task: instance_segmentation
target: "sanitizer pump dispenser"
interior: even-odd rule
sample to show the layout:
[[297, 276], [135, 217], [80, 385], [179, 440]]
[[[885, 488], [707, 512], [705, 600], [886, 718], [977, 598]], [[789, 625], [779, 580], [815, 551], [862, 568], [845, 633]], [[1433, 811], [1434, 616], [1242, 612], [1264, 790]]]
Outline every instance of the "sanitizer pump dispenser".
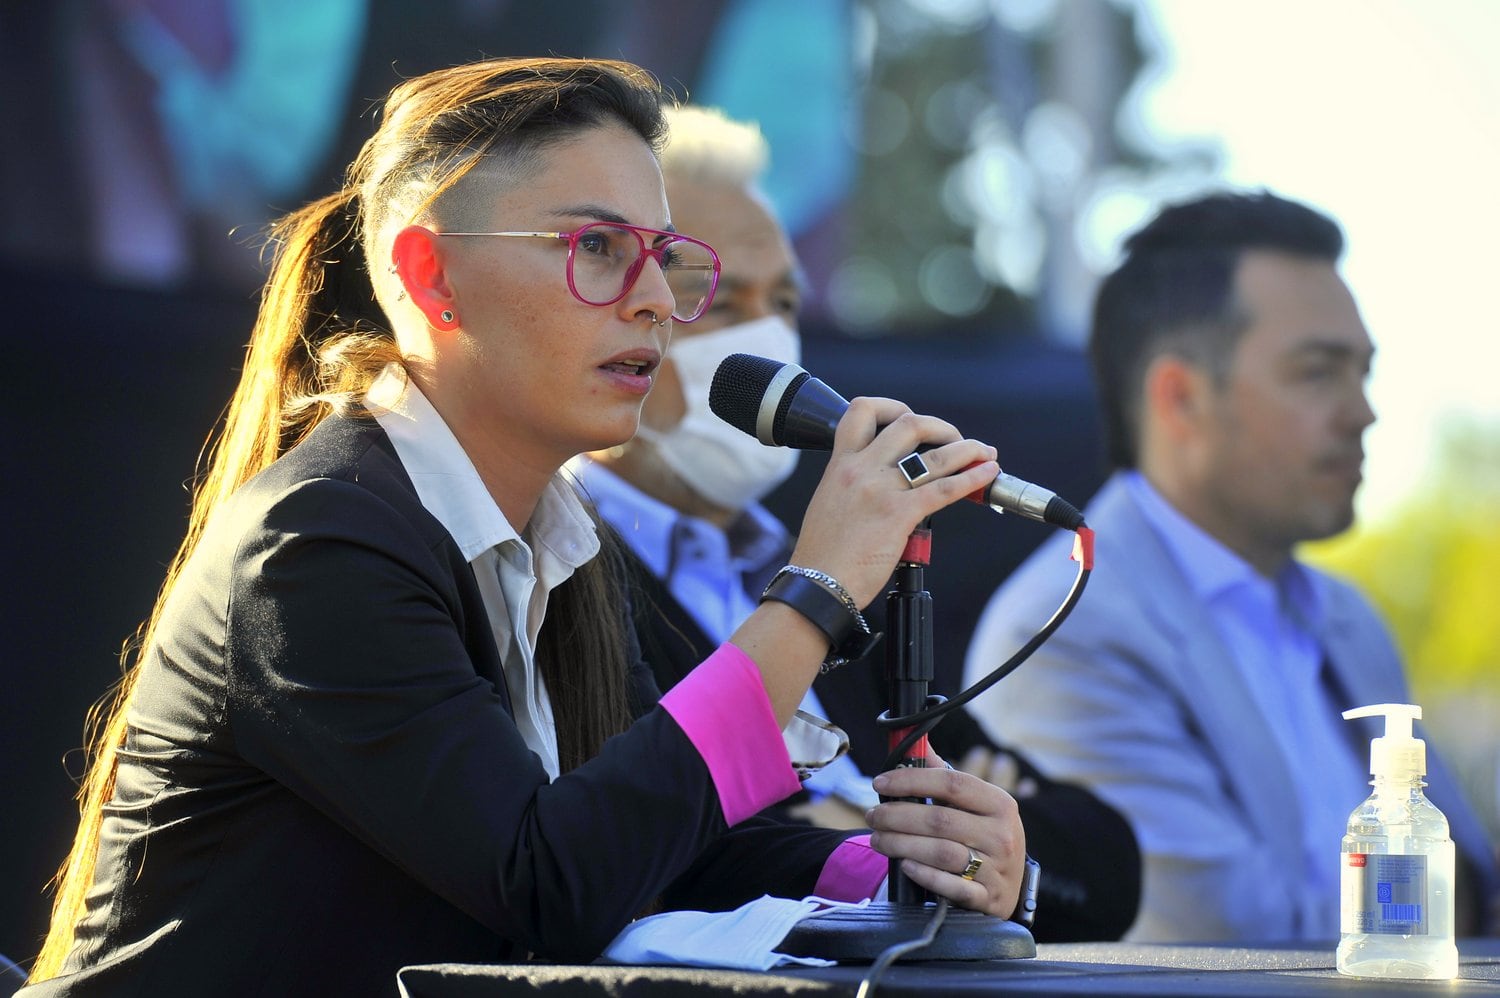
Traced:
[[1413, 736], [1413, 720], [1421, 718], [1421, 707], [1407, 704], [1379, 704], [1344, 711], [1345, 719], [1383, 715], [1386, 719], [1385, 735], [1371, 740], [1372, 793], [1350, 816], [1341, 851], [1341, 937], [1335, 958], [1339, 973], [1362, 977], [1452, 979], [1457, 975], [1458, 958], [1454, 935], [1454, 885], [1455, 851], [1445, 816], [1424, 796], [1425, 742]]

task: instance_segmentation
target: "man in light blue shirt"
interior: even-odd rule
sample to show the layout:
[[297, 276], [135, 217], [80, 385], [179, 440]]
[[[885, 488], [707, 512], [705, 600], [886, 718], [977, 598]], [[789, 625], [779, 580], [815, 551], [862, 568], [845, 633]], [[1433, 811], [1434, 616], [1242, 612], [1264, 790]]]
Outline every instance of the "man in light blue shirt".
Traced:
[[[1097, 535], [1095, 572], [1079, 607], [1037, 654], [995, 691], [970, 706], [994, 737], [1023, 742], [1048, 772], [1083, 783], [1128, 815], [1145, 859], [1141, 913], [1127, 938], [1152, 941], [1336, 939], [1339, 933], [1339, 846], [1348, 814], [1367, 794], [1370, 728], [1341, 720], [1340, 711], [1357, 705], [1410, 700], [1396, 651], [1372, 608], [1352, 588], [1294, 560], [1296, 543], [1335, 535], [1351, 525], [1363, 461], [1362, 434], [1375, 420], [1364, 390], [1374, 350], [1351, 293], [1336, 270], [1344, 239], [1335, 222], [1305, 206], [1265, 193], [1215, 195], [1169, 208], [1127, 241], [1124, 262], [1104, 281], [1095, 304], [1090, 352], [1115, 472], [1085, 512]], [[977, 627], [965, 664], [970, 681], [991, 670], [1044, 622], [1071, 581], [1055, 539], [1041, 548], [996, 592]], [[1460, 862], [1459, 933], [1479, 931], [1494, 883], [1493, 847], [1440, 759], [1429, 752], [1429, 795], [1450, 819]]]
[[[796, 323], [801, 297], [796, 258], [786, 234], [755, 186], [769, 154], [757, 128], [706, 109], [688, 107], [671, 113], [671, 138], [661, 157], [674, 223], [703, 233], [722, 257], [722, 275], [711, 309], [700, 321], [678, 326], [643, 412], [638, 436], [627, 445], [579, 458], [569, 466], [605, 521], [620, 535], [634, 560], [632, 593], [643, 650], [664, 690], [679, 680], [753, 609], [769, 578], [785, 561], [792, 537], [759, 500], [791, 473], [798, 452], [764, 445], [710, 413], [707, 401], [712, 375], [723, 358], [737, 351], [795, 363], [801, 355]], [[1002, 750], [959, 710], [932, 732], [935, 751], [1014, 794], [1031, 853], [1043, 867], [1035, 933], [1039, 942], [1116, 939], [1134, 917], [1139, 887], [1139, 852], [1121, 815], [1081, 788], [1050, 781], [1018, 753]], [[808, 795], [779, 813], [829, 827], [863, 828], [865, 811], [877, 801], [869, 783], [885, 753], [885, 733], [876, 728], [881, 671], [878, 653], [820, 677], [801, 705], [804, 711], [831, 720], [853, 735], [853, 756], [842, 756], [803, 782]]]

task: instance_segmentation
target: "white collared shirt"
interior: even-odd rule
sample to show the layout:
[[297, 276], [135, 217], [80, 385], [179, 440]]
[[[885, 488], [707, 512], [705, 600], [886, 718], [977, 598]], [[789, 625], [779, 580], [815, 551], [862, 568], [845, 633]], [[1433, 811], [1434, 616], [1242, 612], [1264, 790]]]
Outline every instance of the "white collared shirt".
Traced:
[[535, 664], [535, 647], [551, 591], [597, 554], [601, 546], [593, 524], [572, 487], [558, 475], [548, 484], [521, 533], [505, 517], [452, 431], [424, 394], [393, 364], [378, 376], [366, 395], [366, 404], [386, 432], [424, 507], [448, 530], [473, 570], [502, 659], [515, 722], [528, 747], [537, 754], [551, 778], [560, 774], [555, 724], [545, 684]]
[[1304, 890], [1299, 891], [1299, 922], [1303, 936], [1337, 937], [1339, 925], [1339, 845], [1350, 812], [1368, 775], [1352, 744], [1352, 736], [1324, 679], [1323, 651], [1317, 637], [1323, 626], [1325, 600], [1316, 577], [1294, 560], [1274, 579], [1267, 578], [1169, 504], [1137, 471], [1125, 475], [1126, 486], [1210, 615], [1231, 655], [1232, 663], [1275, 736], [1275, 746], [1293, 775], [1300, 806]]

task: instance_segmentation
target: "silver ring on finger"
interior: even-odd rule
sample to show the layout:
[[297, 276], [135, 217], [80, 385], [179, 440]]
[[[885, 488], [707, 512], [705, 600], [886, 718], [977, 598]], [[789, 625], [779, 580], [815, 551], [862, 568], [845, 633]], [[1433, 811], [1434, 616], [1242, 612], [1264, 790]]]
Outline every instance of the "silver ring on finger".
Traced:
[[931, 473], [920, 453], [915, 451], [897, 462], [897, 467], [905, 478], [909, 486], [914, 488], [931, 478]]

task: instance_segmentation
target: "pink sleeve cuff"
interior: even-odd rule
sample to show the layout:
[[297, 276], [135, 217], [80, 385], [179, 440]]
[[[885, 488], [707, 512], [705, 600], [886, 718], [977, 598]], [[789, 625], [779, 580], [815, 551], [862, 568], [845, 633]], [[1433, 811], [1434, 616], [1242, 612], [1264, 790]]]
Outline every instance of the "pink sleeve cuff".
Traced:
[[854, 902], [873, 897], [889, 873], [889, 858], [873, 850], [869, 834], [848, 838], [836, 848], [826, 862], [814, 890], [815, 895], [828, 900]]
[[800, 787], [756, 664], [741, 650], [727, 641], [660, 699], [661, 706], [674, 718], [708, 766], [727, 824], [732, 825], [795, 793]]

